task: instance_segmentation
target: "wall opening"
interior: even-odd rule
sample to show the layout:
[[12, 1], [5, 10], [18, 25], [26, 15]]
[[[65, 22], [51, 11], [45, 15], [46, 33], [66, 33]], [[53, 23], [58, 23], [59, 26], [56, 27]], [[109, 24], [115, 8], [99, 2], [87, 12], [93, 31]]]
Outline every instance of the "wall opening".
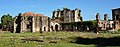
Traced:
[[44, 27], [44, 31], [46, 31], [46, 27]]
[[55, 28], [55, 30], [58, 31], [58, 25], [56, 23]]
[[53, 31], [53, 26], [51, 26], [51, 30]]

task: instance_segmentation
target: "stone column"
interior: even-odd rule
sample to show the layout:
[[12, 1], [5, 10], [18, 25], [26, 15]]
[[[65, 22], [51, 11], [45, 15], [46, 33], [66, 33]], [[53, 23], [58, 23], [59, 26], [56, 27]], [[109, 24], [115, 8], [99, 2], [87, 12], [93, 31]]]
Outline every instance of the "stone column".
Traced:
[[80, 16], [81, 18], [80, 14], [80, 10], [79, 9], [75, 9], [75, 22], [81, 21]]
[[108, 21], [108, 14], [104, 14], [104, 20], [107, 21]]
[[98, 31], [99, 33], [99, 28], [100, 24], [99, 26], [100, 17], [98, 12], [96, 15], [97, 26], [95, 30], [96, 33], [99, 34]]
[[20, 26], [21, 24], [20, 28], [20, 32], [24, 31], [24, 27], [25, 29], [24, 25], [25, 26], [23, 21], [25, 20], [24, 17], [21, 17]]
[[27, 31], [26, 26], [26, 17], [22, 16], [21, 18], [20, 25], [20, 32]]
[[37, 21], [33, 23], [35, 23], [35, 29], [36, 31], [40, 31], [41, 23], [41, 21], [40, 16], [36, 16], [35, 20], [36, 19], [35, 21]]
[[53, 12], [52, 16], [53, 14], [52, 19], [56, 18], [55, 17], [55, 11], [53, 11]]
[[58, 13], [59, 12], [55, 11], [54, 16], [57, 17]]
[[104, 18], [105, 24], [104, 22], [105, 29], [104, 27], [105, 31], [107, 28], [107, 24], [108, 18], [108, 14], [104, 14]]
[[35, 20], [34, 22], [35, 18], [33, 15], [32, 20], [32, 32], [35, 32]]
[[21, 25], [20, 29], [21, 27], [20, 32], [24, 31], [23, 30], [23, 25], [24, 27], [23, 22], [22, 20], [20, 24]]
[[99, 23], [100, 19], [99, 13], [97, 13], [96, 16], [97, 23]]
[[17, 17], [15, 17], [14, 24], [14, 34], [16, 31], [16, 25], [17, 27], [16, 21]]
[[61, 15], [61, 11], [58, 11], [58, 16], [60, 19]]

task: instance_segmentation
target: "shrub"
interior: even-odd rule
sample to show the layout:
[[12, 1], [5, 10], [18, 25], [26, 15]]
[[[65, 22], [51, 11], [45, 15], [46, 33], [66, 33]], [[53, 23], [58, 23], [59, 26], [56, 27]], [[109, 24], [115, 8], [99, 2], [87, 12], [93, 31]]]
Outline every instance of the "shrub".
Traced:
[[120, 32], [120, 29], [118, 29], [118, 32]]

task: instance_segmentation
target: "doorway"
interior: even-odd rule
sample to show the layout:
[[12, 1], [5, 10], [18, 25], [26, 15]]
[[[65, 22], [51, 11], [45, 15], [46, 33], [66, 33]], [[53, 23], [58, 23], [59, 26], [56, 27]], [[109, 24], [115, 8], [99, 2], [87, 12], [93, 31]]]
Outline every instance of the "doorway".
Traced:
[[55, 30], [58, 31], [58, 25], [56, 23], [55, 28]]

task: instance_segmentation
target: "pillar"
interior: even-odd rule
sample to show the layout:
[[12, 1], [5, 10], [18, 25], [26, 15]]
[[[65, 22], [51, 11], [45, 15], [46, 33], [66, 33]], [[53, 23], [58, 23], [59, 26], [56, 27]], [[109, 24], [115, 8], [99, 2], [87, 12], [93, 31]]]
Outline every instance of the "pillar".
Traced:
[[107, 21], [108, 21], [108, 14], [104, 14], [104, 20]]
[[35, 32], [35, 20], [34, 22], [35, 18], [33, 15], [32, 20], [32, 32]]

